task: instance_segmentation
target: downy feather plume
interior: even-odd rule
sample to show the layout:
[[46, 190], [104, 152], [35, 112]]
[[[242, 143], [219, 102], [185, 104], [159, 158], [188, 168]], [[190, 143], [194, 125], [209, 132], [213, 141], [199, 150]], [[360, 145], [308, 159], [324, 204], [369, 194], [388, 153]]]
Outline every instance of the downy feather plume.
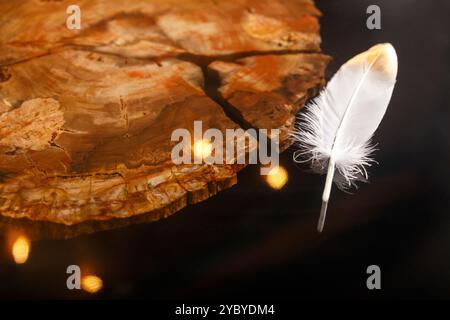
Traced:
[[327, 173], [325, 185], [322, 197], [322, 206], [317, 231], [322, 232], [333, 180], [340, 189], [345, 190], [355, 185], [355, 181], [368, 181], [367, 169], [374, 161], [372, 157], [374, 147], [371, 141], [371, 137], [379, 125], [386, 111], [395, 85], [397, 72], [397, 56], [395, 50], [390, 43], [376, 45], [364, 52], [354, 57], [343, 65], [333, 77], [321, 94], [306, 107], [306, 111], [299, 116], [295, 130], [291, 135], [299, 149], [294, 154], [294, 162], [310, 162], [312, 170], [318, 173]]

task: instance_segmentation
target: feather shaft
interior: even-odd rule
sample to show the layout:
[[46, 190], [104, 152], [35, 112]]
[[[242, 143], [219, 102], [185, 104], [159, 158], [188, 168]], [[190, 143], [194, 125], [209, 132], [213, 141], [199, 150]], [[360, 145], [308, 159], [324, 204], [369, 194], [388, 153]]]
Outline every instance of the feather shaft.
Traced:
[[326, 217], [326, 213], [330, 196], [331, 192], [332, 184], [334, 176], [335, 168], [335, 162], [333, 158], [334, 157], [330, 157], [327, 172], [326, 180], [322, 197], [322, 205], [319, 219], [317, 229], [320, 234], [323, 230], [324, 225]]

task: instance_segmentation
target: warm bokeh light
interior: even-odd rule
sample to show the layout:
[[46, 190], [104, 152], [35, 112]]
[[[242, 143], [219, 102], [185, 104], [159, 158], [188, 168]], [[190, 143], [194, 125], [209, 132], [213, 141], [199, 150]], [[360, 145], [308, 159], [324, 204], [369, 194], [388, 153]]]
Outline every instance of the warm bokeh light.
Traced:
[[288, 180], [288, 173], [284, 167], [278, 166], [270, 171], [268, 175], [266, 176], [266, 180], [269, 186], [274, 189], [278, 190], [284, 187]]
[[196, 158], [203, 159], [211, 155], [212, 151], [212, 144], [207, 140], [201, 139], [203, 140], [197, 140], [194, 144], [194, 155]]
[[26, 236], [20, 235], [14, 242], [12, 246], [12, 250], [11, 250], [14, 261], [18, 264], [22, 264], [26, 262], [28, 259], [30, 251], [30, 247], [31, 247], [29, 239]]
[[89, 293], [95, 293], [101, 290], [103, 286], [103, 282], [102, 279], [97, 276], [93, 275], [89, 275], [87, 276], [83, 276], [81, 281], [81, 285], [83, 290]]

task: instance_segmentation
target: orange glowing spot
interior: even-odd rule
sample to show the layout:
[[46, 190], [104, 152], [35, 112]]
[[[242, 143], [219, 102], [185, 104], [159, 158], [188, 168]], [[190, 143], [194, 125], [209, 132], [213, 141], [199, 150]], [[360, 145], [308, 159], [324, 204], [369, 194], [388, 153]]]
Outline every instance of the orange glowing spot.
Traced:
[[87, 276], [83, 276], [81, 281], [81, 285], [83, 290], [89, 293], [95, 293], [101, 290], [103, 286], [103, 282], [102, 279], [97, 276], [93, 275], [89, 275]]
[[197, 140], [194, 144], [194, 155], [196, 158], [203, 159], [211, 155], [212, 151], [212, 144], [207, 140], [201, 139], [203, 140]]
[[284, 168], [280, 166], [277, 167], [272, 169], [269, 173], [266, 178], [266, 181], [270, 187], [276, 190], [278, 190], [284, 187], [288, 180], [288, 173], [285, 168]]
[[139, 71], [135, 70], [133, 71], [132, 71], [128, 73], [129, 77], [134, 78], [145, 78], [145, 74]]
[[14, 242], [12, 246], [12, 255], [14, 260], [16, 264], [21, 264], [25, 263], [28, 259], [30, 251], [30, 246], [31, 248], [30, 242], [28, 238], [24, 236], [19, 236]]

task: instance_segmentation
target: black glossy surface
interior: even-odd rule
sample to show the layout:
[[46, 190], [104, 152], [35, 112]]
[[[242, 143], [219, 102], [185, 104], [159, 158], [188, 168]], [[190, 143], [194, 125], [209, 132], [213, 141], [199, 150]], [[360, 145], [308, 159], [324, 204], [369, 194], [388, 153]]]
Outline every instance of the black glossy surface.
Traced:
[[[397, 0], [374, 1], [350, 0], [322, 0], [317, 3], [324, 14], [322, 21], [323, 51], [336, 58], [329, 68], [329, 76], [348, 58], [378, 42], [393, 42], [399, 57], [399, 72], [398, 83], [388, 112], [375, 137], [380, 149], [375, 156], [381, 165], [371, 168], [371, 183], [362, 186], [353, 196], [334, 190], [324, 234], [319, 235], [314, 231], [319, 211], [323, 179], [293, 165], [289, 151], [282, 155], [281, 162], [289, 171], [289, 183], [280, 191], [271, 190], [262, 180], [257, 167], [250, 167], [240, 172], [238, 185], [201, 204], [186, 209], [163, 221], [126, 227], [63, 240], [33, 240], [31, 256], [25, 265], [13, 264], [4, 238], [0, 238], [0, 298], [146, 298], [157, 299], [230, 298], [319, 298], [323, 297], [384, 298], [431, 297], [450, 298], [450, 100], [450, 5], [449, 1]], [[65, 268], [71, 264], [77, 264], [100, 275], [104, 282], [103, 290], [95, 295], [67, 290]], [[365, 28], [366, 9], [369, 4], [379, 4], [382, 10], [382, 31], [370, 31]], [[380, 265], [382, 273], [382, 290], [375, 292], [366, 290], [366, 267], [372, 264]]]

